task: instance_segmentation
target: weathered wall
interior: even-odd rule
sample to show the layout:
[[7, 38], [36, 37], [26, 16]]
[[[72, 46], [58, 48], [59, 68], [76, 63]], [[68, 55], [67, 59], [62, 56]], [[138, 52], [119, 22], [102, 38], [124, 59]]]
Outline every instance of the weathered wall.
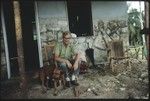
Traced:
[[66, 8], [67, 10], [66, 5], [67, 4], [63, 1], [49, 1], [51, 2], [46, 1], [42, 2], [43, 1], [39, 1], [38, 4], [39, 21], [40, 23], [40, 32], [42, 40], [42, 41], [46, 41], [46, 39], [48, 40], [52, 40], [57, 38], [57, 34], [60, 36], [59, 34], [61, 34], [61, 31], [69, 30], [68, 21], [67, 13]]
[[[88, 37], [79, 37], [74, 39], [74, 43], [77, 48], [75, 49], [78, 51], [85, 51], [88, 47], [88, 43], [89, 45], [89, 47], [94, 49], [94, 53], [95, 61], [96, 63], [106, 61], [106, 50], [102, 50], [105, 49], [105, 44], [100, 33], [100, 32], [97, 31], [97, 24], [99, 20], [103, 21], [105, 24], [106, 26], [108, 22], [112, 20], [120, 20], [126, 23], [127, 19], [127, 7], [126, 2], [118, 2], [120, 1], [112, 2], [93, 1], [92, 2], [92, 12], [93, 26], [93, 30], [94, 36]], [[61, 38], [61, 31], [64, 31], [69, 30], [68, 20], [67, 7], [66, 2], [64, 1], [38, 1], [38, 9], [40, 25], [40, 31], [42, 42], [42, 47], [44, 44], [48, 44], [49, 41], [57, 39], [60, 40]], [[124, 41], [125, 45], [128, 45], [128, 41], [127, 28], [125, 25], [123, 28], [122, 26], [122, 33], [124, 33], [121, 37]], [[110, 40], [108, 36], [106, 35], [103, 36], [107, 39], [105, 40], [108, 41]]]
[[[98, 26], [98, 21], [103, 21], [106, 28], [108, 22], [113, 20], [122, 21], [125, 23], [128, 23], [126, 22], [127, 20], [127, 7], [126, 2], [118, 1], [111, 1], [107, 2], [103, 1], [92, 1], [92, 15], [93, 23], [94, 35], [97, 36], [94, 43], [94, 46], [96, 46], [100, 48], [104, 48], [105, 47], [104, 40], [102, 38], [101, 33], [97, 32], [96, 33], [96, 29]], [[93, 50], [95, 51], [95, 55], [94, 55], [97, 62], [101, 61], [105, 61], [106, 57], [106, 51], [100, 50], [96, 48]], [[127, 26], [125, 26], [122, 28], [123, 32], [121, 37], [124, 41], [124, 44], [125, 46], [128, 45], [128, 41]], [[111, 40], [110, 39], [105, 33], [104, 38], [105, 38], [107, 42]], [[115, 35], [114, 38], [116, 38]]]
[[94, 20], [99, 19], [101, 19], [107, 21], [113, 19], [119, 19], [124, 20], [122, 19], [126, 20], [127, 18], [127, 13], [126, 15], [127, 11], [127, 7], [126, 2], [118, 1], [111, 1], [107, 2], [103, 1], [92, 1], [92, 12], [93, 16], [92, 16]]

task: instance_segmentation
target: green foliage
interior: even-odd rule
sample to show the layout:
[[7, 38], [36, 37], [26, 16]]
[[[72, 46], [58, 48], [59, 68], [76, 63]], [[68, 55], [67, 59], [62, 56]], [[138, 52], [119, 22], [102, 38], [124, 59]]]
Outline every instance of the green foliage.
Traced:
[[130, 45], [135, 45], [133, 46], [138, 45], [142, 45], [142, 35], [140, 33], [141, 25], [140, 16], [140, 12], [137, 11], [137, 9], [131, 9], [131, 10], [128, 14], [128, 23], [129, 37], [129, 41]]

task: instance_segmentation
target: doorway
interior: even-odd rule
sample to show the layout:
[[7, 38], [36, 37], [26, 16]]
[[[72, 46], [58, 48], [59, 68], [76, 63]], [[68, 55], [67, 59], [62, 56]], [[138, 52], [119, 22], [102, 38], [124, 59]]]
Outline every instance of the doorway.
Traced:
[[92, 19], [91, 6], [91, 1], [89, 0], [80, 0], [82, 1], [76, 0], [68, 0], [67, 3], [68, 14], [69, 24], [69, 30], [73, 33], [77, 34], [77, 37], [82, 36], [89, 36], [93, 35]]
[[39, 59], [38, 52], [37, 39], [34, 38], [35, 19], [34, 3], [34, 1], [20, 1], [21, 15], [22, 21], [21, 19], [22, 25], [23, 41], [24, 53], [25, 65], [25, 69], [26, 71], [30, 71], [34, 70], [39, 69]]

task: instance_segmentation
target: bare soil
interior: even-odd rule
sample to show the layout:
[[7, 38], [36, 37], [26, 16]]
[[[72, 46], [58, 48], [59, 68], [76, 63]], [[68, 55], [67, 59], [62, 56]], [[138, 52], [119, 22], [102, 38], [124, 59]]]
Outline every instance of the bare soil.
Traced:
[[54, 96], [54, 88], [52, 88], [48, 89], [46, 93], [42, 93], [41, 84], [41, 83], [38, 78], [34, 78], [34, 73], [30, 73], [28, 80], [28, 91], [26, 97], [22, 97], [21, 95], [21, 91], [19, 87], [19, 77], [13, 78], [11, 80], [1, 81], [1, 88], [0, 92], [1, 96], [1, 99], [147, 99], [149, 98], [149, 94], [148, 87], [149, 89], [148, 70], [148, 65], [146, 60], [143, 60], [131, 59], [131, 68], [129, 69], [125, 63], [125, 61], [120, 61], [116, 66], [116, 73], [112, 73], [110, 68], [106, 65], [102, 64], [100, 64], [95, 67], [89, 68], [87, 73], [79, 75], [78, 81], [80, 85], [78, 87], [79, 92], [79, 96], [75, 98], [73, 87], [68, 88], [64, 89], [61, 89], [57, 96]]

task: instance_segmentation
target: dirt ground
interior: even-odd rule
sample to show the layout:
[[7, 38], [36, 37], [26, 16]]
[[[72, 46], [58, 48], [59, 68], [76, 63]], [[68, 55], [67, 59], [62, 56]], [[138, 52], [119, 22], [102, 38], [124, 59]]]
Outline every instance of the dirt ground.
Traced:
[[[148, 65], [146, 60], [143, 60], [139, 61], [136, 59], [130, 59], [131, 63], [131, 68], [128, 68], [125, 61], [119, 61], [117, 65], [116, 66], [116, 73], [112, 73], [110, 68], [105, 64], [100, 64], [95, 67], [91, 68], [89, 68], [87, 73], [79, 75], [78, 81], [80, 85], [78, 87], [79, 92], [79, 96], [75, 98], [73, 87], [68, 88], [60, 90], [57, 96], [53, 96], [54, 90], [54, 88], [52, 88], [48, 89], [46, 93], [42, 93], [41, 84], [38, 78], [34, 79], [32, 74], [31, 76], [28, 83], [28, 91], [27, 96], [25, 99], [72, 99], [131, 99], [148, 99], [149, 97], [149, 90], [148, 69]], [[1, 93], [1, 99], [22, 99], [20, 91], [18, 78], [13, 78], [13, 79], [6, 81], [1, 82], [1, 90], [0, 95]], [[33, 74], [35, 73], [30, 73]]]

